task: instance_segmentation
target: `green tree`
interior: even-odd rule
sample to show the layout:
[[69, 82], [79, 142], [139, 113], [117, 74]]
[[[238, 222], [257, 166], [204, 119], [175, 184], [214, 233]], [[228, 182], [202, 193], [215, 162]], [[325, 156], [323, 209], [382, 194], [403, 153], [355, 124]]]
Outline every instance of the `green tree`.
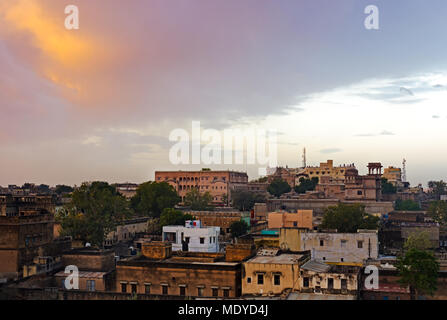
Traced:
[[417, 211], [421, 210], [421, 209], [418, 203], [412, 200], [405, 200], [397, 199], [394, 206], [395, 210], [400, 211]]
[[413, 249], [422, 250], [427, 250], [431, 248], [432, 246], [428, 232], [424, 231], [420, 231], [422, 232], [414, 232], [408, 236], [408, 237], [404, 244], [404, 249], [407, 250]]
[[437, 280], [439, 269], [439, 264], [433, 254], [430, 252], [413, 248], [408, 249], [404, 255], [398, 258], [397, 266], [396, 266], [400, 277], [399, 281], [402, 286], [409, 286], [412, 293], [412, 298], [416, 297], [422, 294], [428, 294], [433, 295], [437, 288]]
[[389, 183], [387, 179], [386, 178], [382, 178], [381, 181], [381, 190], [382, 194], [395, 194], [397, 191], [397, 189], [393, 184]]
[[312, 191], [315, 190], [316, 186], [317, 186], [319, 181], [318, 177], [314, 177], [310, 179], [302, 177], [299, 180], [300, 184], [296, 186], [295, 187], [294, 189], [296, 193], [304, 194], [305, 193], [308, 191]]
[[37, 187], [38, 193], [42, 194], [46, 194], [50, 193], [51, 190], [50, 189], [49, 185], [41, 184]]
[[169, 225], [184, 225], [186, 220], [194, 220], [193, 216], [189, 214], [184, 214], [182, 211], [170, 208], [165, 208], [162, 213], [160, 217], [160, 225], [161, 227]]
[[445, 201], [434, 201], [430, 203], [428, 210], [428, 215], [436, 222], [444, 226], [447, 225], [447, 202]]
[[232, 204], [234, 208], [236, 208], [241, 211], [248, 211], [253, 209], [255, 203], [262, 203], [266, 202], [265, 195], [257, 193], [255, 193], [247, 191], [233, 191], [232, 194]]
[[128, 203], [124, 197], [117, 192], [115, 188], [111, 186], [106, 182], [94, 182], [90, 184], [84, 183], [78, 188], [73, 191], [71, 202], [65, 206], [58, 217], [58, 221], [60, 221], [62, 229], [61, 234], [67, 236], [71, 236], [76, 239], [101, 247], [107, 234], [115, 228], [117, 224], [130, 217], [131, 213], [128, 207]]
[[193, 188], [185, 195], [184, 204], [189, 207], [193, 210], [206, 210], [211, 208], [213, 198], [212, 196], [208, 191], [204, 193], [201, 193], [198, 188]]
[[442, 195], [446, 195], [447, 193], [447, 183], [442, 180], [440, 181], [429, 181], [428, 183], [428, 187], [432, 189], [432, 191], [435, 196], [436, 200], [440, 200], [440, 196]]
[[281, 179], [276, 179], [272, 181], [272, 183], [268, 186], [267, 190], [270, 194], [278, 198], [283, 194], [291, 191], [291, 188], [289, 184], [285, 181]]
[[70, 193], [74, 191], [74, 190], [71, 186], [63, 185], [57, 185], [55, 189], [55, 193], [59, 194], [59, 195], [63, 193]]
[[239, 220], [241, 221], [236, 221], [231, 224], [230, 227], [230, 232], [233, 238], [235, 238], [245, 234], [248, 232], [249, 228], [248, 224], [243, 220]]
[[166, 182], [162, 182], [158, 183], [149, 181], [142, 184], [138, 187], [135, 196], [131, 200], [131, 206], [137, 215], [144, 216], [160, 217], [162, 211], [166, 208], [172, 208], [181, 201], [181, 199], [174, 188]]
[[365, 212], [365, 206], [358, 204], [345, 204], [341, 203], [336, 206], [331, 206], [326, 209], [323, 218], [323, 220], [320, 226], [321, 229], [337, 229], [338, 232], [355, 233], [359, 229], [372, 229], [370, 230], [378, 229], [379, 218], [375, 216], [370, 215]]

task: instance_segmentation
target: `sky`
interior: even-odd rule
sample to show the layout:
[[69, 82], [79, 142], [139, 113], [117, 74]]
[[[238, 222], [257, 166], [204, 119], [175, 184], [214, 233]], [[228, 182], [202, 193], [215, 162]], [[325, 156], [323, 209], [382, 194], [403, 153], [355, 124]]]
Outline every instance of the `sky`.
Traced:
[[[380, 161], [384, 166], [401, 166], [403, 157], [407, 160], [407, 179], [414, 185], [436, 179], [447, 179], [446, 150], [447, 126], [447, 43], [445, 39], [447, 3], [443, 0], [396, 0], [392, 1], [356, 0], [179, 0], [175, 1], [157, 0], [0, 0], [0, 185], [34, 183], [78, 185], [84, 181], [134, 182], [139, 183], [153, 179], [155, 170], [184, 170], [200, 168], [204, 165], [174, 165], [169, 158], [169, 152], [175, 142], [169, 140], [170, 133], [177, 128], [191, 132], [192, 121], [199, 121], [203, 129], [223, 130], [238, 127], [253, 127], [278, 131], [278, 165], [300, 167], [302, 150], [306, 148], [308, 166], [333, 159], [335, 164], [354, 163], [361, 173], [365, 173], [367, 163]], [[64, 26], [66, 5], [76, 5], [79, 9], [79, 30], [67, 30]], [[364, 25], [367, 5], [375, 5], [379, 10], [379, 30], [367, 30]], [[211, 168], [247, 171], [250, 178], [258, 178], [258, 165], [211, 165]]]

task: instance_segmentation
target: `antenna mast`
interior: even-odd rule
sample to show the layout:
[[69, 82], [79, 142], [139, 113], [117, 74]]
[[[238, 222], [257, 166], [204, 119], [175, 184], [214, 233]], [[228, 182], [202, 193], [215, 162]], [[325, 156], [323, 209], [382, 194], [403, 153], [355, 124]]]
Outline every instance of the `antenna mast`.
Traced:
[[304, 146], [303, 150], [302, 161], [303, 161], [302, 166], [303, 164], [303, 168], [306, 168], [306, 149]]
[[406, 182], [406, 160], [404, 157], [402, 164], [402, 182]]

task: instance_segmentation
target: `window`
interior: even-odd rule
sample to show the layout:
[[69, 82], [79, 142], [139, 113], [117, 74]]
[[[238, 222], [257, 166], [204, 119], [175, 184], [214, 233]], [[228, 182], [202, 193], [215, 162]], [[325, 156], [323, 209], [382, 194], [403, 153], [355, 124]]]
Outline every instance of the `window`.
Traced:
[[334, 285], [334, 280], [333, 278], [329, 278], [328, 281], [328, 289], [333, 289]]
[[251, 283], [251, 277], [247, 277], [247, 283]]
[[223, 289], [223, 296], [225, 297], [229, 297], [229, 289]]
[[122, 293], [126, 293], [127, 291], [127, 284], [125, 283], [121, 283], [121, 291]]
[[362, 195], [362, 191], [360, 189], [358, 192], [357, 190], [357, 195]]
[[320, 246], [324, 246], [324, 240], [320, 240]]
[[145, 294], [151, 294], [151, 284], [145, 284]]
[[346, 290], [347, 288], [347, 280], [345, 279], [341, 279], [341, 288], [342, 290]]
[[259, 285], [263, 285], [264, 281], [264, 277], [263, 274], [258, 274], [257, 277], [257, 284]]
[[198, 296], [201, 297], [202, 297], [204, 293], [204, 289], [205, 288], [201, 287], [196, 288], [198, 289]]
[[344, 248], [346, 247], [347, 240], [341, 240], [341, 247]]
[[309, 286], [309, 277], [304, 277], [303, 280], [303, 287], [304, 287], [308, 288]]
[[280, 276], [279, 274], [275, 274], [274, 277], [274, 285], [275, 285], [279, 286], [280, 284]]
[[218, 288], [212, 288], [212, 295], [213, 297], [217, 297], [218, 295]]
[[358, 241], [357, 244], [358, 244], [358, 248], [363, 248], [363, 241]]
[[163, 295], [167, 295], [168, 293], [168, 285], [162, 285], [162, 293]]
[[87, 280], [87, 291], [95, 291], [95, 280]]
[[297, 227], [297, 222], [295, 222], [297, 221], [293, 222], [293, 226], [296, 227]]
[[186, 294], [186, 287], [184, 286], [180, 286], [180, 296], [185, 296]]
[[133, 283], [131, 285], [131, 292], [132, 294], [136, 294], [137, 292], [137, 284]]
[[204, 244], [205, 242], [205, 238], [204, 237], [200, 237], [200, 244]]
[[164, 235], [164, 241], [166, 241], [176, 243], [176, 232], [165, 232]]

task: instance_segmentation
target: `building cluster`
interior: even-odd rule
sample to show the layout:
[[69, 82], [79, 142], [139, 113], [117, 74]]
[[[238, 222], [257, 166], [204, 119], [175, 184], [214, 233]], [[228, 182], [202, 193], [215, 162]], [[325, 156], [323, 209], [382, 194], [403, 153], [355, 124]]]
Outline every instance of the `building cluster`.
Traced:
[[[360, 175], [353, 164], [336, 166], [329, 160], [317, 167], [307, 167], [296, 169], [278, 168], [267, 177], [266, 182], [248, 182], [248, 174], [231, 171], [156, 171], [155, 182], [166, 182], [173, 186], [183, 201], [188, 191], [196, 188], [201, 192], [210, 192], [215, 208], [211, 211], [193, 211], [185, 207], [179, 209], [195, 218], [182, 225], [164, 226], [160, 235], [151, 231], [151, 217], [137, 217], [124, 221], [108, 234], [101, 249], [91, 247], [60, 235], [60, 227], [53, 217], [60, 205], [55, 195], [13, 192], [4, 190], [0, 198], [0, 298], [41, 299], [254, 299], [260, 298], [297, 300], [306, 299], [411, 299], [410, 288], [400, 286], [396, 266], [397, 256], [401, 253], [405, 242], [411, 236], [422, 232], [426, 233], [441, 267], [435, 299], [447, 299], [447, 254], [444, 250], [447, 244], [440, 226], [428, 217], [426, 211], [396, 211], [393, 206], [394, 199], [384, 197], [381, 189], [383, 177], [398, 189], [396, 197], [416, 199], [421, 205], [423, 200], [402, 181], [400, 168], [388, 167], [383, 174], [381, 163], [369, 163], [367, 175]], [[363, 205], [367, 213], [380, 217], [381, 224], [378, 230], [360, 230], [350, 233], [319, 229], [325, 209], [341, 203]], [[302, 194], [291, 192], [278, 198], [266, 197], [265, 203], [256, 203], [251, 211], [242, 212], [229, 206], [233, 192], [242, 191], [266, 195], [268, 183], [280, 177], [292, 187], [299, 185], [303, 178], [319, 178], [315, 189]], [[231, 224], [243, 220], [250, 228], [249, 233], [233, 239], [231, 235]], [[379, 287], [373, 288], [365, 285], [369, 265], [379, 269]], [[78, 270], [78, 288], [67, 286], [67, 266], [76, 266]], [[139, 185], [126, 183], [116, 185], [117, 190], [127, 198], [132, 198]]]

